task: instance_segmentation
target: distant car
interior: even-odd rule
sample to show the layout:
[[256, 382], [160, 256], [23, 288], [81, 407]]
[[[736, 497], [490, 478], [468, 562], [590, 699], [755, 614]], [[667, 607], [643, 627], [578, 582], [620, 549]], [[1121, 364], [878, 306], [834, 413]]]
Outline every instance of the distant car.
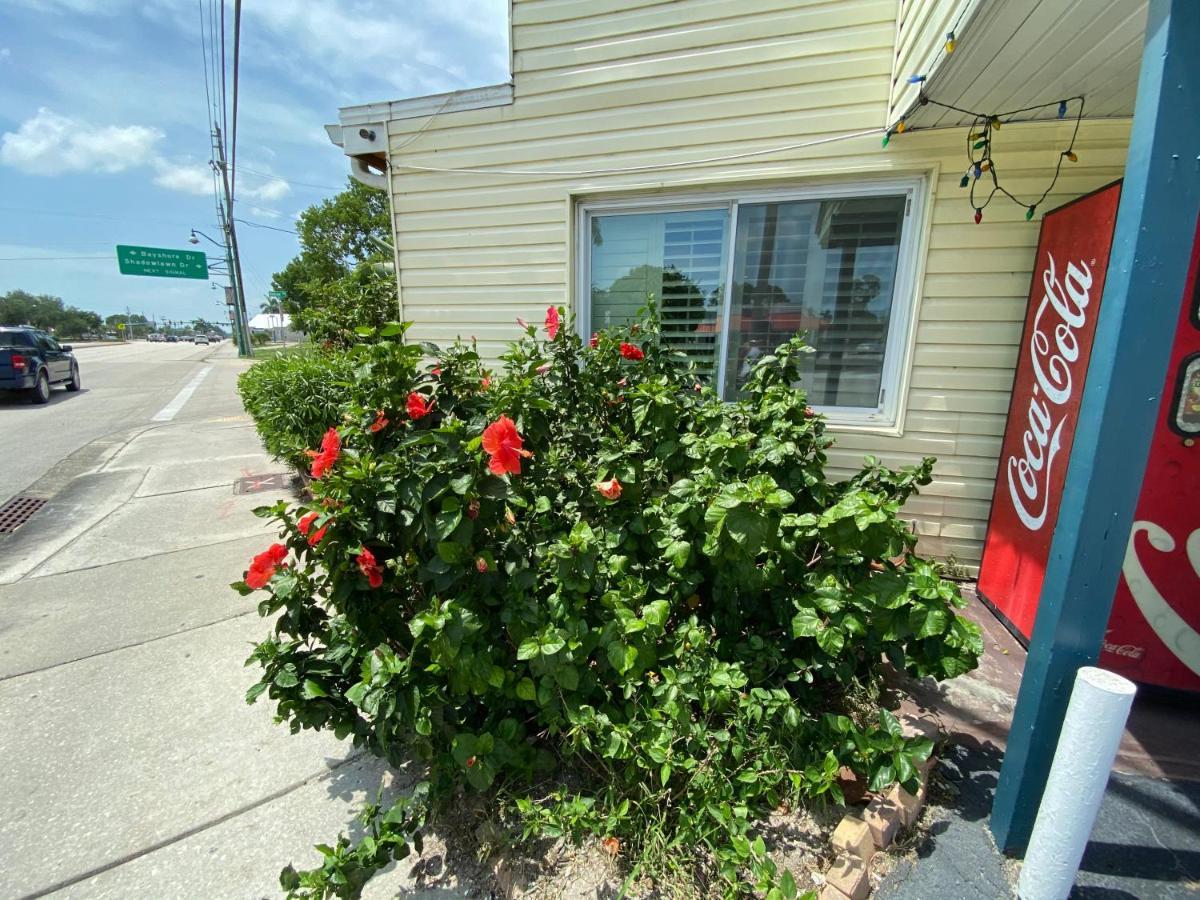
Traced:
[[203, 345], [208, 346], [210, 342], [206, 335], [196, 335], [193, 339], [194, 344], [199, 345]]
[[27, 327], [0, 327], [0, 390], [25, 392], [35, 405], [49, 402], [52, 385], [65, 385], [68, 391], [78, 391], [81, 387], [79, 368], [70, 345], [61, 345], [50, 335], [38, 329]]
[[179, 341], [178, 337], [174, 335], [169, 335], [166, 337], [166, 341], [171, 343], [175, 343]]
[[208, 340], [213, 343], [219, 342], [222, 338], [222, 336], [214, 332], [210, 332], [207, 336]]

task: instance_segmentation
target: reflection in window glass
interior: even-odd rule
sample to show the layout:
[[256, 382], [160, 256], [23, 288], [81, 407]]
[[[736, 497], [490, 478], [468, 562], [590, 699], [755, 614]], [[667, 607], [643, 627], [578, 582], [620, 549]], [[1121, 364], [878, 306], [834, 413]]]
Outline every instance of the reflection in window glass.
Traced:
[[1186, 363], [1176, 395], [1175, 420], [1176, 426], [1180, 432], [1190, 435], [1200, 434], [1200, 355]]
[[742, 204], [738, 211], [724, 396], [731, 399], [739, 394], [755, 361], [801, 330], [816, 351], [808, 356], [802, 380], [813, 406], [875, 408], [879, 403], [905, 202], [903, 195], [832, 200]]
[[689, 355], [703, 373], [711, 375], [716, 369], [721, 296], [725, 270], [729, 210], [721, 209], [622, 215], [597, 215], [591, 218], [591, 258], [590, 263], [591, 325], [594, 330], [623, 325], [635, 319], [651, 293], [659, 306], [664, 339], [674, 348]]

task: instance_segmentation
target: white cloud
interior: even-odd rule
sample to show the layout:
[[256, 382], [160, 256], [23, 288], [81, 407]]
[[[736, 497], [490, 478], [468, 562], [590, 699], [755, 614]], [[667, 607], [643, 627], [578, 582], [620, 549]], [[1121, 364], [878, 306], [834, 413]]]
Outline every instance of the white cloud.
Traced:
[[161, 159], [155, 162], [156, 174], [154, 180], [154, 184], [167, 189], [197, 195], [207, 195], [212, 193], [213, 189], [212, 171], [207, 164], [195, 163], [173, 164]]
[[257, 186], [240, 186], [238, 193], [242, 197], [269, 202], [275, 202], [288, 195], [291, 191], [290, 184], [278, 177], [269, 179]]
[[11, 56], [11, 49], [7, 47], [0, 47], [0, 60], [8, 60]]
[[51, 175], [67, 172], [91, 172], [114, 173], [149, 164], [157, 158], [157, 147], [165, 135], [157, 128], [139, 125], [117, 126], [102, 126], [59, 115], [44, 107], [31, 118], [22, 123], [15, 132], [6, 132], [0, 139], [0, 162], [30, 174]]
[[273, 209], [254, 205], [247, 207], [247, 212], [251, 215], [257, 218], [271, 220], [278, 219], [283, 217], [283, 213]]

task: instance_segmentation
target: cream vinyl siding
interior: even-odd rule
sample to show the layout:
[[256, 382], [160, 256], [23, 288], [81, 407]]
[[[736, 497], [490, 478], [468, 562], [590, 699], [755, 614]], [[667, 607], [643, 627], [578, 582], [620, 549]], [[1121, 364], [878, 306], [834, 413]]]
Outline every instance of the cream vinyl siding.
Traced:
[[959, 45], [974, 12], [980, 5], [980, 0], [898, 0], [895, 58], [887, 123], [892, 125], [919, 97], [921, 86], [907, 83], [910, 76], [919, 75], [929, 76], [948, 62], [945, 46], [947, 34], [953, 32]]
[[[978, 227], [958, 183], [966, 165], [961, 131], [902, 134], [883, 150], [878, 133], [797, 150], [722, 162], [694, 162], [883, 127], [890, 100], [897, 8], [896, 0], [838, 0], [831, 2], [689, 0], [661, 3], [614, 0], [518, 0], [513, 6], [514, 99], [513, 104], [390, 121], [391, 171], [402, 308], [413, 339], [439, 342], [477, 337], [482, 354], [495, 358], [518, 333], [517, 316], [540, 324], [548, 305], [574, 303], [574, 209], [578, 201], [721, 189], [861, 182], [872, 178], [924, 177], [929, 201], [916, 238], [915, 321], [902, 371], [901, 423], [893, 434], [838, 430], [830, 460], [847, 472], [869, 452], [895, 465], [937, 455], [936, 481], [908, 506], [926, 552], [975, 565], [980, 554], [1038, 231], [1019, 207], [997, 198]], [[995, 151], [1010, 191], [1040, 193], [1069, 134], [1064, 123], [1004, 127]], [[1129, 123], [1085, 121], [1076, 147], [1081, 161], [1066, 169], [1046, 209], [1121, 176]], [[603, 175], [571, 172], [685, 162], [678, 168]], [[419, 171], [405, 166], [489, 170], [482, 172]], [[564, 174], [500, 174], [494, 170], [552, 172]]]

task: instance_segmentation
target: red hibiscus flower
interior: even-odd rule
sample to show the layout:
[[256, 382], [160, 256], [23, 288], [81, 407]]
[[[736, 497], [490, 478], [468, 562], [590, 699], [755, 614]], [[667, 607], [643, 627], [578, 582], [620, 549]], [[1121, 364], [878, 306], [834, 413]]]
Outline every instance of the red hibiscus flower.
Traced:
[[371, 589], [377, 589], [383, 584], [382, 572], [372, 552], [368, 548], [363, 547], [355, 560], [361, 572], [367, 578]]
[[419, 420], [430, 413], [434, 402], [428, 401], [420, 394], [416, 392], [411, 392], [408, 396], [406, 406], [408, 414], [414, 421]]
[[522, 330], [528, 330], [528, 324], [521, 317], [517, 317], [516, 320], [517, 323]]
[[369, 431], [372, 433], [377, 433], [390, 424], [383, 410], [378, 410], [375, 420], [369, 427]]
[[311, 473], [314, 479], [322, 478], [332, 467], [340, 455], [341, 444], [339, 436], [335, 428], [330, 428], [323, 437], [320, 451], [305, 451], [313, 459]]
[[266, 550], [253, 558], [245, 577], [245, 582], [251, 589], [256, 590], [266, 586], [286, 557], [288, 551], [282, 544], [274, 543]]
[[630, 343], [622, 342], [620, 345], [620, 352], [621, 356], [628, 360], [638, 361], [644, 359], [644, 352], [638, 347]]
[[481, 390], [486, 390], [491, 387], [492, 380], [490, 376], [485, 375], [481, 381]]
[[622, 491], [622, 487], [618, 479], [615, 476], [607, 481], [598, 482], [595, 486], [598, 492], [604, 497], [609, 500], [617, 500], [621, 495]]
[[560, 315], [557, 307], [551, 305], [547, 310], [545, 322], [545, 329], [551, 341], [555, 340], [560, 327]]
[[307, 514], [298, 521], [297, 526], [302, 535], [308, 535], [313, 523], [319, 516], [319, 512], [314, 511]]
[[523, 441], [517, 430], [514, 421], [502, 414], [499, 419], [484, 430], [482, 437], [483, 450], [490, 455], [489, 468], [494, 474], [501, 475], [508, 473], [521, 474], [521, 457], [528, 458], [532, 456], [531, 452], [523, 449]]
[[597, 333], [593, 333], [589, 340], [589, 348], [595, 349], [598, 345], [599, 338]]
[[316, 546], [324, 537], [329, 527], [329, 521], [327, 523], [308, 536], [308, 544], [311, 546]]
[[541, 376], [545, 376], [550, 370], [552, 366], [551, 362], [546, 362], [536, 368], [537, 373]]
[[440, 377], [443, 371], [440, 366], [432, 369], [431, 374], [436, 377]]
[[477, 570], [480, 574], [486, 574], [489, 570], [489, 565], [486, 559], [482, 557], [476, 559], [475, 565]]

